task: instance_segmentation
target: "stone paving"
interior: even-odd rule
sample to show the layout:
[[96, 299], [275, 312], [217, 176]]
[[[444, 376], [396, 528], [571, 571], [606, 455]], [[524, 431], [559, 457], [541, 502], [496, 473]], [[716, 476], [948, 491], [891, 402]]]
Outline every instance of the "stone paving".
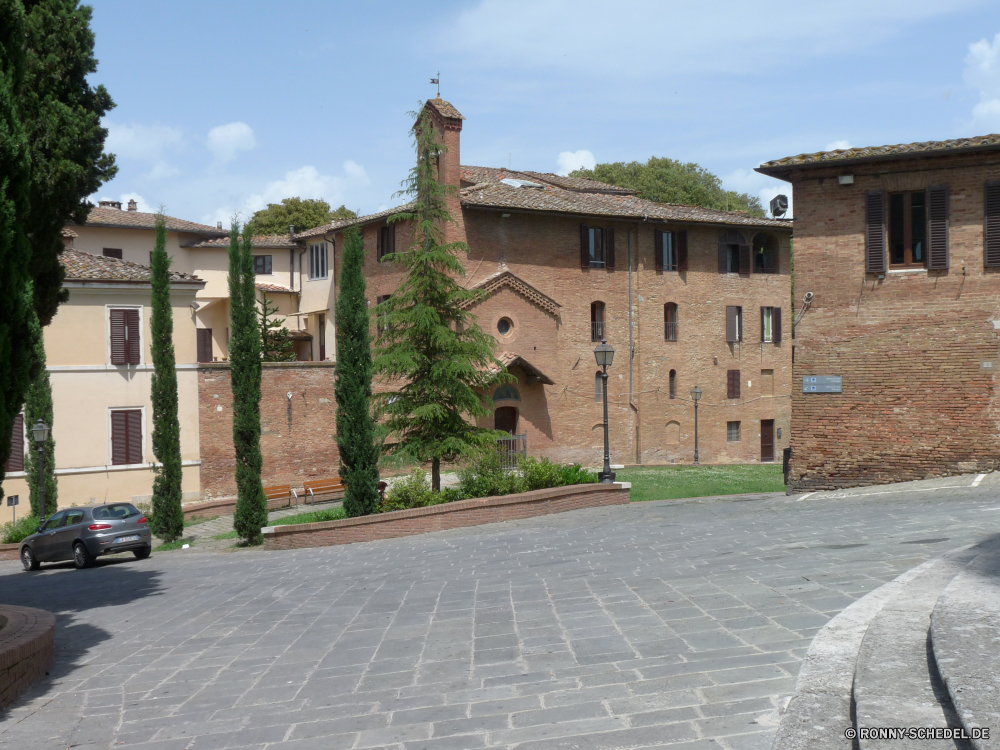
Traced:
[[819, 627], [851, 602], [902, 572], [949, 549], [994, 536], [1000, 516], [1000, 475], [989, 475], [974, 488], [970, 477], [807, 496], [760, 495], [633, 504], [356, 545], [268, 553], [252, 550], [220, 555], [189, 550], [155, 554], [146, 561], [110, 560], [82, 572], [60, 564], [26, 575], [15, 562], [0, 563], [0, 601], [55, 610], [59, 620], [56, 663], [49, 678], [0, 717], [0, 745], [13, 748], [281, 749], [393, 748], [397, 750], [682, 748], [686, 750], [768, 748], [808, 644]]

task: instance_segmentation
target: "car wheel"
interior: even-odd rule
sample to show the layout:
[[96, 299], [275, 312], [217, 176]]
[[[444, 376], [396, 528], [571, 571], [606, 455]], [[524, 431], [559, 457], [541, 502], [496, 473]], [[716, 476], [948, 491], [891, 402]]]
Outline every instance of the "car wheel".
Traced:
[[81, 542], [77, 542], [74, 546], [74, 562], [77, 568], [80, 569], [86, 568], [91, 566], [94, 560], [93, 556], [90, 553], [85, 544]]
[[39, 563], [28, 546], [24, 546], [21, 552], [21, 560], [25, 571], [34, 571], [39, 569]]
[[147, 546], [142, 548], [133, 550], [133, 553], [136, 558], [141, 560], [149, 557], [151, 553], [151, 546]]

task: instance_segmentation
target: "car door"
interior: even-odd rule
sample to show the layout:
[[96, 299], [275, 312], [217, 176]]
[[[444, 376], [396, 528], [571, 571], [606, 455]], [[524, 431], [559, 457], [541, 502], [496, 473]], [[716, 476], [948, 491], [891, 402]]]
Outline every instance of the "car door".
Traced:
[[47, 561], [51, 559], [49, 551], [56, 532], [65, 519], [66, 511], [60, 511], [49, 518], [44, 525], [34, 545], [34, 553], [37, 560], [42, 561]]
[[84, 517], [84, 511], [80, 509], [70, 509], [65, 512], [64, 520], [51, 538], [51, 546], [49, 550], [50, 560], [66, 560], [73, 558], [73, 542], [78, 537]]

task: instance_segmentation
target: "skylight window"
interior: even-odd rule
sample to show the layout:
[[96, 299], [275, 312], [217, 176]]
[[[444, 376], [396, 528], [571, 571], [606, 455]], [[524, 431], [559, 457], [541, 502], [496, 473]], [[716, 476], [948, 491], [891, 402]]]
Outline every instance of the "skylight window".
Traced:
[[532, 188], [543, 188], [541, 184], [524, 180], [509, 178], [503, 178], [501, 182], [512, 187], [517, 188], [525, 187]]

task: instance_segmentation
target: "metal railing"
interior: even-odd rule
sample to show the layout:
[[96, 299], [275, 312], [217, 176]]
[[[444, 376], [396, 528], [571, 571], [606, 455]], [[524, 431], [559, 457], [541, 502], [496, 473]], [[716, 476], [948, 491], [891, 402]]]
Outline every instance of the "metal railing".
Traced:
[[605, 338], [604, 333], [605, 330], [603, 321], [592, 321], [592, 341], [597, 342], [601, 341]]
[[665, 340], [670, 341], [677, 341], [678, 335], [678, 322], [665, 322]]
[[515, 469], [522, 458], [526, 457], [527, 453], [527, 435], [526, 433], [519, 435], [512, 435], [507, 438], [501, 438], [497, 440], [497, 450], [501, 457], [502, 467], [505, 469]]

